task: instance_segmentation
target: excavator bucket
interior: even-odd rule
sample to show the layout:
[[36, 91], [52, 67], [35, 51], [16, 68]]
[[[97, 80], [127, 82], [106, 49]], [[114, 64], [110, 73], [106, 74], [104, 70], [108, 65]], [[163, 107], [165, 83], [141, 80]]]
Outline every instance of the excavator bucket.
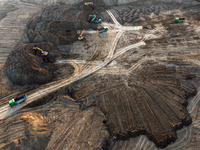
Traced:
[[48, 51], [47, 53], [46, 51], [42, 53], [42, 55], [47, 56], [48, 55]]
[[34, 47], [32, 48], [40, 51], [41, 51], [42, 55], [47, 56], [48, 54], [48, 52], [46, 51], [44, 51], [38, 47]]

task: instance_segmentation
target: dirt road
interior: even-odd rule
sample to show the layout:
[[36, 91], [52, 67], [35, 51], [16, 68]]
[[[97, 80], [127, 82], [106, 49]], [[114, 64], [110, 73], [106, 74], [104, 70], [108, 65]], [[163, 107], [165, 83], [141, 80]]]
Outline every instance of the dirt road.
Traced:
[[52, 83], [47, 84], [43, 89], [37, 90], [36, 91], [38, 92], [35, 92], [29, 95], [27, 95], [27, 101], [19, 105], [12, 108], [11, 108], [6, 104], [4, 107], [3, 105], [1, 111], [0, 115], [0, 119], [7, 117], [16, 111], [22, 108], [28, 104], [51, 93], [57, 90], [62, 87], [66, 86], [78, 80], [82, 79], [99, 70], [107, 65], [115, 59], [126, 52], [132, 49], [142, 46], [146, 45], [144, 41], [139, 42], [135, 44], [132, 44], [119, 50], [118, 51], [115, 55], [115, 52], [118, 41], [122, 35], [123, 33], [123, 31], [129, 30], [133, 29], [131, 30], [141, 29], [141, 27], [133, 27], [135, 28], [121, 26], [114, 17], [110, 11], [108, 11], [109, 16], [110, 15], [113, 20], [115, 24], [115, 25], [112, 26], [117, 26], [117, 30], [118, 30], [119, 26], [121, 30], [117, 33], [117, 35], [111, 45], [110, 51], [108, 55], [102, 63], [96, 63], [96, 66], [90, 67], [78, 72], [71, 77], [67, 79], [63, 79], [63, 80]]

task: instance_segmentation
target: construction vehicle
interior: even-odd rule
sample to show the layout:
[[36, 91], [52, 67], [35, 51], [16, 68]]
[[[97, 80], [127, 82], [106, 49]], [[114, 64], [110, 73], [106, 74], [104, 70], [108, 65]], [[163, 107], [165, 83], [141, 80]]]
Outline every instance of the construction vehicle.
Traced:
[[175, 17], [174, 22], [176, 22], [176, 23], [185, 21], [185, 18], [176, 18]]
[[95, 14], [93, 15], [89, 15], [88, 20], [88, 22], [101, 23], [101, 19], [97, 19], [96, 15]]
[[99, 33], [106, 32], [107, 32], [108, 28], [109, 27], [103, 27], [102, 26], [98, 27], [98, 29]]
[[22, 95], [22, 96], [15, 98], [14, 98], [8, 102], [11, 107], [15, 105], [19, 104], [23, 102], [27, 99], [27, 96], [26, 95]]
[[85, 5], [86, 6], [94, 7], [94, 3], [92, 2], [86, 2]]
[[44, 51], [38, 47], [34, 47], [32, 48], [40, 51], [41, 51], [42, 55], [47, 56], [48, 54], [48, 52], [46, 51]]
[[83, 38], [83, 32], [84, 34], [85, 30], [83, 30], [78, 38], [78, 40], [81, 40], [79, 41], [83, 40], [84, 36]]

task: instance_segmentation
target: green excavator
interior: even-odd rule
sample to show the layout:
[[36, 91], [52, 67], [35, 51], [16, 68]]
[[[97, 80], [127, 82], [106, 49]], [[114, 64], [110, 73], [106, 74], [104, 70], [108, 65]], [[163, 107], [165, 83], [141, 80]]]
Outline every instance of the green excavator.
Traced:
[[95, 14], [93, 15], [89, 15], [88, 20], [88, 22], [99, 23], [103, 22], [100, 20], [102, 19], [97, 19], [96, 15]]

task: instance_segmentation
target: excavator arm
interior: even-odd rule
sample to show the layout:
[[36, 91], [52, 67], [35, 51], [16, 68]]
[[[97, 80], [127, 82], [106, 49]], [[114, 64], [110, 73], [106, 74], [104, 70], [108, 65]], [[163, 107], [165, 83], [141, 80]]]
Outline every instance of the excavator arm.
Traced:
[[78, 38], [78, 40], [83, 40], [83, 33], [86, 31], [84, 30], [83, 30]]
[[40, 51], [41, 51], [42, 55], [47, 56], [48, 54], [48, 52], [46, 51], [44, 51], [38, 47], [34, 47], [32, 48]]

